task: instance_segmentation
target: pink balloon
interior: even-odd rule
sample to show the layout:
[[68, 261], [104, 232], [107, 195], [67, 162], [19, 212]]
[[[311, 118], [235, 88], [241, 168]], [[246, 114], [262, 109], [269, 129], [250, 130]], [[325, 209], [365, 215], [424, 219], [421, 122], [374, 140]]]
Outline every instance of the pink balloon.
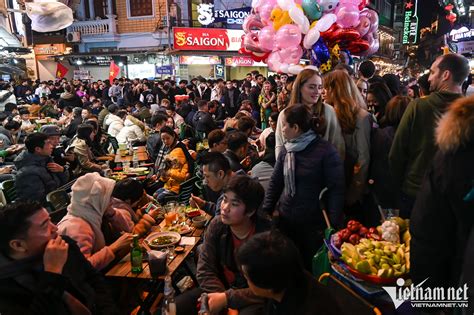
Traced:
[[252, 30], [256, 30], [255, 29], [259, 30], [265, 26], [261, 21], [259, 16], [254, 14], [251, 14], [245, 18], [242, 28], [246, 34]]
[[290, 47], [280, 50], [279, 53], [281, 60], [289, 64], [298, 64], [303, 54], [303, 50], [301, 46], [292, 46], [294, 47]]
[[274, 4], [269, 3], [265, 3], [265, 4], [261, 6], [258, 12], [260, 16], [262, 22], [268, 24], [269, 20], [270, 22], [271, 13], [274, 8]]
[[370, 26], [370, 22], [369, 18], [365, 16], [361, 16], [359, 20], [360, 21], [359, 24], [356, 29], [362, 37], [366, 35], [368, 33]]
[[358, 25], [359, 21], [359, 11], [357, 6], [351, 4], [347, 4], [339, 7], [336, 14], [337, 18], [337, 22], [341, 27], [346, 28], [355, 27]]
[[279, 52], [276, 51], [271, 53], [270, 54], [268, 57], [266, 62], [270, 70], [277, 72], [278, 72], [282, 63], [282, 61]]
[[300, 43], [302, 38], [301, 32], [298, 26], [291, 24], [286, 24], [278, 29], [275, 36], [275, 41], [276, 47], [281, 48], [286, 48], [294, 46], [299, 46]]
[[273, 51], [275, 44], [275, 32], [273, 27], [271, 26], [267, 26], [263, 28], [262, 28], [258, 36], [258, 39], [260, 44], [260, 48], [267, 51]]
[[377, 38], [369, 48], [367, 52], [368, 55], [371, 55], [377, 52], [378, 51], [380, 46], [379, 41]]

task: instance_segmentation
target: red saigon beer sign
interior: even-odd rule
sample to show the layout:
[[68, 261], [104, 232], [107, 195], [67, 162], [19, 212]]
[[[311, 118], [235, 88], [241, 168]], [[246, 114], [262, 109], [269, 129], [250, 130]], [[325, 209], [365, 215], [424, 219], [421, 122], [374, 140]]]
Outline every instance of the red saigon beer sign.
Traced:
[[241, 41], [241, 36], [245, 33], [241, 30], [214, 29], [206, 28], [173, 28], [174, 36], [174, 48], [181, 50], [205, 50], [228, 51], [237, 51], [240, 49]]

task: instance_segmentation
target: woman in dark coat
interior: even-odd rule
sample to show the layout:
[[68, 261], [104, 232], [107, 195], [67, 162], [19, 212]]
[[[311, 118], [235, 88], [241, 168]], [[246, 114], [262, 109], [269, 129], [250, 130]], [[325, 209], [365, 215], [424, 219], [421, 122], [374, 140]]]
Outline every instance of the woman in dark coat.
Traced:
[[[337, 228], [342, 222], [342, 208], [344, 200], [344, 179], [342, 162], [334, 146], [316, 134], [317, 122], [306, 107], [301, 104], [297, 104], [285, 110], [282, 128], [283, 135], [286, 141], [276, 163], [274, 171], [264, 200], [263, 211], [267, 213], [277, 215], [279, 221], [278, 225], [282, 232], [295, 242], [301, 253], [306, 268], [310, 269], [313, 256], [321, 245], [323, 240], [323, 233], [326, 226], [319, 203], [319, 196], [324, 187], [328, 187], [328, 197], [327, 210], [332, 225]], [[279, 208], [275, 207], [279, 201]]]

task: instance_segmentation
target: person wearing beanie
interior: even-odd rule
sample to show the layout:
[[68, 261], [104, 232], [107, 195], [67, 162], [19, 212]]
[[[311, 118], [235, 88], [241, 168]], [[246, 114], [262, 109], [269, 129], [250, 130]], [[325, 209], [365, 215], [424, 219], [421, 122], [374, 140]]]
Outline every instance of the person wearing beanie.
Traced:
[[58, 234], [68, 236], [76, 241], [82, 253], [97, 270], [102, 270], [112, 262], [115, 258], [128, 249], [132, 239], [132, 234], [128, 233], [124, 233], [109, 245], [106, 245], [106, 239], [113, 237], [105, 232], [103, 226], [109, 227], [115, 231], [131, 231], [132, 227], [129, 220], [120, 212], [109, 206], [115, 185], [115, 180], [102, 177], [97, 173], [89, 173], [79, 177], [72, 187], [71, 202], [67, 209], [67, 214], [58, 224]]

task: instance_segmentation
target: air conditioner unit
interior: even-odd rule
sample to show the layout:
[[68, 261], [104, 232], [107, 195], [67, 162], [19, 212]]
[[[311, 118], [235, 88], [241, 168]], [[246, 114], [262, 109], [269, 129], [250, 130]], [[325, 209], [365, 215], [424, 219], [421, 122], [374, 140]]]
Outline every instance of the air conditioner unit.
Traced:
[[77, 32], [68, 32], [66, 36], [67, 42], [80, 42], [81, 40], [81, 33], [76, 31]]

